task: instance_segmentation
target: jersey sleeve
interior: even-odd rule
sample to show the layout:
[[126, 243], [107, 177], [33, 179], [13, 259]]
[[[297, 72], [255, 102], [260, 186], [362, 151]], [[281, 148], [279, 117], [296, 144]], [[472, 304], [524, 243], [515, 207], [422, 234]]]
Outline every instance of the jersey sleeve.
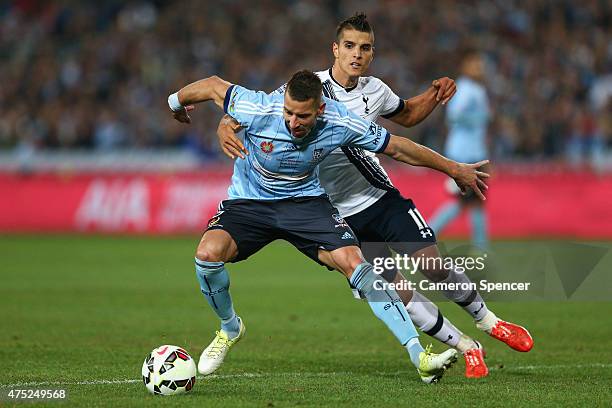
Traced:
[[404, 100], [394, 93], [389, 86], [384, 83], [385, 82], [380, 81], [382, 88], [382, 94], [381, 98], [383, 101], [381, 112], [381, 116], [388, 119], [394, 116], [399, 113], [403, 110], [405, 105]]
[[390, 133], [383, 127], [374, 122], [368, 121], [347, 110], [340, 119], [345, 129], [343, 145], [350, 146], [359, 147], [372, 152], [379, 153], [383, 152], [386, 148], [390, 139]]
[[250, 127], [257, 116], [261, 114], [270, 104], [269, 98], [264, 92], [251, 90], [237, 85], [232, 85], [227, 89], [223, 107], [225, 112], [236, 120], [244, 127]]

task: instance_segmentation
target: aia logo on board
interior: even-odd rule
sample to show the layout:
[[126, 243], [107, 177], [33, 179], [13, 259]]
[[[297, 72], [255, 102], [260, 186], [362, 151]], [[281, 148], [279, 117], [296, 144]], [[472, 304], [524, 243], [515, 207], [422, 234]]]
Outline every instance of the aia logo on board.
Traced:
[[274, 147], [273, 143], [268, 141], [262, 141], [260, 145], [261, 150], [265, 153], [270, 153], [273, 151]]

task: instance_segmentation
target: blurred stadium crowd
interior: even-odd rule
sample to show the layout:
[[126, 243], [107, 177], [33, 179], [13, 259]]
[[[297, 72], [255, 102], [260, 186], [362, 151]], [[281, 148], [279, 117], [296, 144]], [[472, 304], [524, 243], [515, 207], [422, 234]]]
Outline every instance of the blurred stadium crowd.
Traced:
[[[332, 65], [331, 45], [337, 22], [360, 10], [367, 13], [376, 33], [376, 54], [370, 73], [382, 78], [404, 99], [422, 92], [433, 79], [442, 76], [456, 77], [461, 50], [467, 47], [479, 49], [487, 60], [487, 82], [495, 118], [490, 129], [492, 157], [498, 160], [566, 159], [572, 162], [596, 159], [612, 147], [612, 11], [609, 0], [457, 1], [285, 1], [265, 0], [254, 3], [246, 0], [206, 1], [118, 1], [92, 2], [16, 0], [0, 3], [0, 78], [0, 149], [66, 149], [107, 150], [144, 147], [184, 147], [201, 153], [205, 160], [219, 156], [215, 132], [220, 113], [212, 107], [198, 106], [194, 125], [187, 127], [174, 122], [168, 112], [166, 95], [191, 81], [213, 74], [254, 89], [273, 90], [287, 79], [294, 70], [305, 68], [320, 70]], [[442, 145], [445, 129], [442, 109], [409, 133], [412, 138], [436, 148]]]

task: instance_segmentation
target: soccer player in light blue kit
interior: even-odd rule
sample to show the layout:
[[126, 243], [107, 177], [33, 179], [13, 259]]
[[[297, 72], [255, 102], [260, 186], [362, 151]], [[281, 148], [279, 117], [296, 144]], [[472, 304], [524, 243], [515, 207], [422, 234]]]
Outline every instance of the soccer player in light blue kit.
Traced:
[[[487, 158], [487, 145], [486, 138], [490, 115], [489, 103], [486, 91], [482, 83], [484, 76], [483, 60], [478, 53], [470, 52], [465, 57], [461, 66], [462, 75], [457, 81], [457, 95], [448, 103], [447, 112], [447, 120], [449, 131], [445, 146], [445, 153], [447, 157], [460, 162], [476, 162]], [[464, 210], [469, 210], [473, 244], [482, 250], [487, 249], [488, 245], [486, 216], [484, 210], [484, 202], [471, 192], [461, 195], [452, 180], [448, 180], [447, 187], [457, 198], [443, 205], [433, 216], [430, 225], [436, 233], [440, 233], [444, 228]], [[484, 166], [483, 171], [488, 172], [488, 166]]]
[[[319, 179], [331, 202], [361, 241], [363, 254], [368, 261], [391, 256], [391, 251], [415, 258], [435, 259], [441, 257], [434, 232], [421, 215], [413, 200], [403, 196], [393, 184], [375, 154], [358, 148], [342, 146], [324, 159], [319, 166]], [[381, 79], [366, 74], [374, 56], [374, 32], [364, 13], [357, 13], [338, 24], [332, 48], [334, 62], [331, 68], [315, 72], [322, 82], [324, 95], [345, 104], [348, 109], [368, 121], [377, 121], [381, 116], [409, 129], [426, 118], [439, 102], [444, 106], [456, 92], [455, 82], [446, 77], [433, 81], [431, 87], [421, 94], [405, 100], [396, 95]], [[481, 378], [488, 375], [482, 346], [451, 323], [427, 297], [417, 291], [399, 289], [398, 293], [415, 325], [425, 333], [458, 350], [465, 359], [465, 376], [469, 378]], [[533, 347], [533, 339], [525, 328], [498, 318], [488, 306], [477, 290], [453, 289], [443, 291], [444, 295], [459, 306], [473, 318], [478, 328], [517, 351], [526, 352]], [[221, 121], [217, 130], [221, 147], [230, 158], [243, 157], [249, 153], [237, 136], [241, 125], [226, 115]], [[424, 276], [435, 282], [460, 283], [465, 288], [473, 284], [467, 275], [453, 268], [429, 266], [419, 268]], [[406, 283], [404, 275], [396, 269], [388, 269], [381, 275], [387, 282]], [[285, 85], [274, 91], [284, 95]], [[483, 200], [482, 192], [477, 192]]]
[[197, 367], [201, 374], [211, 374], [221, 365], [229, 349], [244, 335], [245, 326], [234, 311], [229, 291], [229, 277], [224, 263], [242, 261], [276, 239], [284, 239], [313, 260], [341, 272], [366, 298], [373, 312], [390, 330], [407, 350], [423, 381], [429, 383], [438, 381], [449, 366], [457, 360], [457, 352], [452, 348], [438, 355], [424, 350], [419, 342], [417, 333], [396, 291], [388, 288], [379, 291], [381, 279], [364, 259], [354, 233], [330, 202], [318, 180], [318, 164], [339, 146], [353, 146], [388, 155], [396, 160], [418, 166], [425, 166], [447, 173], [463, 189], [487, 188], [484, 180], [489, 175], [475, 169], [483, 163], [469, 164], [457, 163], [407, 139], [391, 135], [383, 128], [352, 113], [341, 103], [323, 97], [321, 80], [311, 71], [300, 71], [291, 78], [284, 94], [268, 94], [233, 85], [215, 76], [189, 84], [167, 99], [176, 120], [187, 123], [191, 121], [188, 113], [195, 103], [212, 100], [245, 128], [245, 145], [252, 153], [244, 160], [236, 161], [228, 199], [222, 202], [218, 213], [211, 219], [196, 251], [196, 270], [202, 292], [221, 321], [221, 329], [202, 354]]

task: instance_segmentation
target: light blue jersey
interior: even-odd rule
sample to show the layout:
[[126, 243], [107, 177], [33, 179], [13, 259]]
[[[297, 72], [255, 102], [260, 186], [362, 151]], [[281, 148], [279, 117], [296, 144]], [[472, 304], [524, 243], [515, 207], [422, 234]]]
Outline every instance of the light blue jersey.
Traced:
[[457, 93], [448, 104], [447, 111], [447, 120], [449, 131], [445, 147], [445, 155], [451, 159], [461, 162], [474, 162], [486, 159], [487, 155], [486, 138], [487, 128], [490, 117], [489, 103], [485, 88], [477, 82], [466, 77], [461, 77], [456, 81]]
[[391, 135], [378, 124], [365, 120], [349, 111], [343, 104], [327, 98], [323, 98], [326, 105], [324, 114], [319, 117], [316, 125], [305, 138], [296, 138], [292, 136], [283, 118], [284, 95], [277, 93], [268, 94], [233, 85], [227, 91], [224, 103], [224, 111], [238, 121], [244, 128], [244, 144], [250, 153], [244, 160], [236, 160], [231, 185], [228, 191], [229, 199], [279, 200], [287, 198], [317, 196], [325, 194], [318, 177], [318, 164], [335, 149], [341, 146], [356, 146], [374, 152], [384, 152]]

